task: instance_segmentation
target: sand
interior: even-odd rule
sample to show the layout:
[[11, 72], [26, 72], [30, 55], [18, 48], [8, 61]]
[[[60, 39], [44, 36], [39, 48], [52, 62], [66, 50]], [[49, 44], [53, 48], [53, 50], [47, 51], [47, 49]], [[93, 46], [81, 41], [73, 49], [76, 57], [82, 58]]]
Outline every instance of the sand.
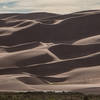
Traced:
[[72, 14], [62, 15], [40, 12], [42, 13], [19, 14], [0, 14], [0, 92], [5, 91], [9, 92], [10, 91], [14, 92], [19, 91], [57, 91], [76, 92], [80, 92], [88, 94], [89, 93], [97, 94], [100, 93], [100, 34], [99, 36], [100, 30], [100, 11], [98, 10], [93, 10], [91, 11], [85, 11], [73, 13]]

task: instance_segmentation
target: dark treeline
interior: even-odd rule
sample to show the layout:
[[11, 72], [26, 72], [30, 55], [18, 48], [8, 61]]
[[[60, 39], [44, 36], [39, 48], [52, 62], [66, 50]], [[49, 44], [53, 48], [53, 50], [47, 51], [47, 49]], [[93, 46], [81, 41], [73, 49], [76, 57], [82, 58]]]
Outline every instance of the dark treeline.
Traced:
[[19, 93], [10, 93], [12, 92], [7, 93], [9, 92], [3, 93], [4, 92], [0, 93], [0, 100], [100, 100], [100, 95], [85, 95], [81, 93], [73, 93], [59, 92], [58, 93], [52, 92], [27, 92], [21, 93], [23, 92]]

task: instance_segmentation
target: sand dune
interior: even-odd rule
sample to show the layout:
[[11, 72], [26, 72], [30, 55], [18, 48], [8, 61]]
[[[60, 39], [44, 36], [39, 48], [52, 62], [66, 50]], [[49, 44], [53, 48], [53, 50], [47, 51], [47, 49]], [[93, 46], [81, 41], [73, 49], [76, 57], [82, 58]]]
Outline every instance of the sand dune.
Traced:
[[[98, 66], [100, 64], [99, 59], [100, 56], [99, 53], [95, 53], [97, 54], [93, 54], [86, 56], [78, 58], [71, 59], [62, 61], [56, 62], [45, 64], [39, 65], [35, 67], [36, 66], [31, 65], [30, 68], [29, 68], [25, 70], [31, 73], [34, 73], [41, 76], [55, 75], [58, 74], [70, 71], [76, 68], [82, 68], [87, 67]], [[95, 63], [94, 61], [95, 59]]]
[[79, 40], [72, 44], [77, 45], [82, 45], [95, 44], [99, 44], [100, 42], [100, 35], [95, 35], [97, 36], [88, 37], [84, 39]]
[[100, 76], [99, 72], [100, 68], [100, 34], [99, 36], [100, 28], [100, 11], [98, 10], [94, 10], [90, 11], [86, 11], [76, 12], [71, 14], [63, 15], [48, 13], [41, 12], [41, 13], [19, 14], [0, 14], [0, 91], [50, 91], [76, 91], [91, 93], [91, 89], [92, 89], [92, 93], [98, 93], [99, 89], [96, 92], [96, 88], [100, 88], [100, 80], [99, 76]]
[[10, 18], [17, 19], [32, 19], [30, 20], [37, 19], [42, 19], [51, 17], [58, 16], [58, 14], [51, 13], [41, 12], [39, 13], [35, 13], [23, 14], [13, 13], [15, 14], [9, 13], [11, 14], [0, 14], [0, 19], [12, 19]]
[[[73, 41], [88, 37], [92, 36], [99, 35], [100, 28], [99, 27], [100, 24], [98, 20], [99, 20], [100, 14], [96, 13], [98, 14], [88, 14], [77, 17], [66, 18], [62, 19], [63, 21], [59, 22], [55, 22], [59, 24], [46, 24], [45, 22], [45, 24], [41, 22], [36, 24], [34, 23], [27, 27], [25, 27], [21, 29], [19, 27], [19, 30], [17, 26], [15, 29], [15, 31], [12, 32], [12, 35], [5, 37], [0, 37], [0, 44], [3, 45], [11, 45], [18, 44], [26, 42], [39, 41], [45, 42], [60, 41]], [[17, 28], [17, 32], [16, 29], [16, 28]], [[24, 40], [23, 38], [24, 35]], [[95, 18], [95, 22], [94, 20]]]
[[64, 43], [62, 44], [58, 44], [53, 46], [48, 49], [60, 58], [63, 59], [68, 59], [80, 57], [88, 55], [93, 53], [98, 52], [100, 51], [100, 45], [99, 44], [85, 45], [72, 45]]

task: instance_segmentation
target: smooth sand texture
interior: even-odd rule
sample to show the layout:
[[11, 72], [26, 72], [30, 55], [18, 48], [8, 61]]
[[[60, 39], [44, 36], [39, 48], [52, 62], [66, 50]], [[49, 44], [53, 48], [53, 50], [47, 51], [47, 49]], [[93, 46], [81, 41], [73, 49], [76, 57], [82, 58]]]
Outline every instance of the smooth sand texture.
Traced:
[[100, 33], [100, 11], [92, 10], [94, 11], [89, 11], [77, 12], [72, 14], [64, 15], [60, 15], [48, 13], [42, 13], [20, 14], [0, 14], [0, 91], [15, 91], [13, 92], [20, 91], [65, 91], [89, 93], [93, 93], [97, 94], [100, 93]]

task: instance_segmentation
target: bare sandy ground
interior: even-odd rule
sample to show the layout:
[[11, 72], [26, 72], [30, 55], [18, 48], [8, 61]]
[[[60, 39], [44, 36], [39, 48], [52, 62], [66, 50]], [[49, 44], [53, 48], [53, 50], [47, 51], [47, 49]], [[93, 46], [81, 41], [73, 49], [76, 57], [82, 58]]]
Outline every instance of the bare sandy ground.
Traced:
[[98, 10], [95, 10], [91, 11], [84, 11], [66, 15], [61, 15], [49, 13], [42, 13], [20, 14], [0, 14], [0, 91], [7, 91], [7, 92], [11, 91], [15, 92], [20, 91], [54, 91], [61, 92], [59, 91], [74, 92], [91, 93], [96, 94], [100, 93], [100, 33], [100, 11]]

